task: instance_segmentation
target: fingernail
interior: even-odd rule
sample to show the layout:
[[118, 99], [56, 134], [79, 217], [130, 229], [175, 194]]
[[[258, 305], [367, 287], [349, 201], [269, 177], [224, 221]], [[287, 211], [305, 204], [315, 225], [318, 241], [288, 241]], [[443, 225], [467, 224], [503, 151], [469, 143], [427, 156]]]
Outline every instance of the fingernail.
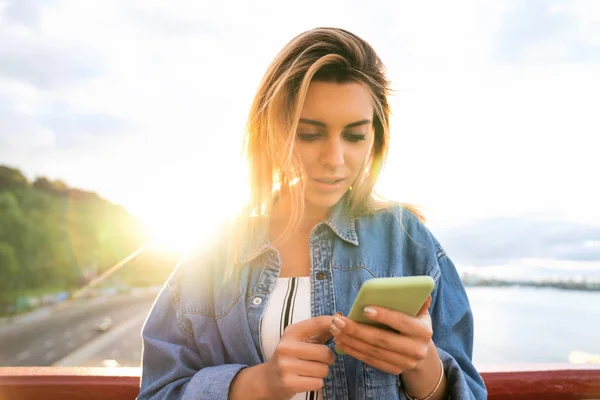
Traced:
[[320, 335], [316, 335], [312, 336], [308, 338], [307, 337], [307, 342], [312, 343], [317, 343], [319, 341], [320, 337]]
[[333, 318], [333, 322], [337, 328], [342, 329], [344, 328], [346, 324], [339, 316], [336, 316]]
[[340, 331], [336, 326], [332, 324], [330, 328], [330, 331], [334, 336], [339, 334], [340, 332]]
[[370, 317], [374, 317], [377, 315], [377, 311], [373, 308], [368, 306], [363, 309], [364, 314]]

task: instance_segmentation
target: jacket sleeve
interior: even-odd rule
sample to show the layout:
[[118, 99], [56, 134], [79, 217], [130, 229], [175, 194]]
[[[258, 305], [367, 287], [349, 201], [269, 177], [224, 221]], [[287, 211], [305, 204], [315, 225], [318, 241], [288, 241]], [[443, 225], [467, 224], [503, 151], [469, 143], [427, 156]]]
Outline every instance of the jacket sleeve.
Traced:
[[230, 385], [236, 374], [247, 365], [237, 364], [225, 364], [222, 346], [214, 319], [206, 318], [200, 328], [203, 337], [195, 338], [191, 330], [179, 313], [179, 299], [177, 289], [168, 282], [156, 300], [142, 330], [143, 347], [142, 360], [142, 374], [140, 392], [137, 398], [141, 400], [152, 399], [227, 399]]
[[472, 363], [472, 357], [474, 334], [474, 328], [473, 317], [467, 295], [456, 268], [452, 262], [434, 239], [437, 249], [439, 274], [432, 298], [432, 307], [430, 308], [434, 333], [433, 340], [437, 347], [439, 355], [443, 363], [448, 383], [450, 399], [487, 399], [487, 392], [483, 380]]

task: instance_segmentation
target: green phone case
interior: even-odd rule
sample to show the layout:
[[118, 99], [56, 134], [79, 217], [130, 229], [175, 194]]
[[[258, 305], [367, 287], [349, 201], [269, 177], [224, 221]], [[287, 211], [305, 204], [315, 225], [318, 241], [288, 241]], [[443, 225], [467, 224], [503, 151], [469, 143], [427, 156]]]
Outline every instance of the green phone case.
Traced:
[[[434, 288], [434, 280], [429, 276], [407, 276], [403, 277], [374, 278], [364, 282], [360, 288], [349, 313], [348, 318], [354, 321], [390, 329], [386, 326], [381, 324], [375, 323], [364, 316], [363, 309], [369, 305], [379, 306], [404, 313], [415, 317], [421, 308]], [[336, 346], [335, 350], [337, 354], [345, 354]]]

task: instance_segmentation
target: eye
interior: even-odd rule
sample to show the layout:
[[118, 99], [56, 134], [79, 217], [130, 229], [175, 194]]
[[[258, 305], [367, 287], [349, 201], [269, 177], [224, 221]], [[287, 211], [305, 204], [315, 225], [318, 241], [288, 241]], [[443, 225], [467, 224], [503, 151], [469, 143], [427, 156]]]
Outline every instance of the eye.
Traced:
[[321, 135], [320, 133], [297, 133], [297, 137], [299, 140], [308, 142], [313, 141], [318, 139]]
[[366, 137], [364, 134], [348, 133], [344, 135], [346, 139], [347, 140], [351, 142], [357, 142], [364, 141]]

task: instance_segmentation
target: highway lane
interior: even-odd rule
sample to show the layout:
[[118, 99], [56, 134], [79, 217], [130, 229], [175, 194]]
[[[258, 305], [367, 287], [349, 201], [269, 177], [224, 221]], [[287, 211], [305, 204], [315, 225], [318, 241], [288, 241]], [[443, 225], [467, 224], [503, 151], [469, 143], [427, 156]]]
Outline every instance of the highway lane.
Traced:
[[90, 367], [139, 367], [141, 363], [142, 340], [140, 334], [146, 315], [139, 315], [134, 317], [129, 321], [114, 328], [104, 336], [97, 339], [74, 354], [73, 357], [65, 360], [68, 363], [60, 365], [80, 365]]
[[[69, 365], [74, 361], [79, 365], [98, 366], [106, 365], [105, 360], [115, 360], [120, 366], [139, 366], [141, 347], [141, 328], [157, 293], [147, 292], [134, 295], [122, 295], [73, 301], [55, 311], [51, 312], [39, 319], [25, 324], [10, 326], [3, 326], [0, 330], [0, 366], [36, 366]], [[96, 326], [106, 318], [112, 319], [112, 326], [105, 332], [98, 331]]]

